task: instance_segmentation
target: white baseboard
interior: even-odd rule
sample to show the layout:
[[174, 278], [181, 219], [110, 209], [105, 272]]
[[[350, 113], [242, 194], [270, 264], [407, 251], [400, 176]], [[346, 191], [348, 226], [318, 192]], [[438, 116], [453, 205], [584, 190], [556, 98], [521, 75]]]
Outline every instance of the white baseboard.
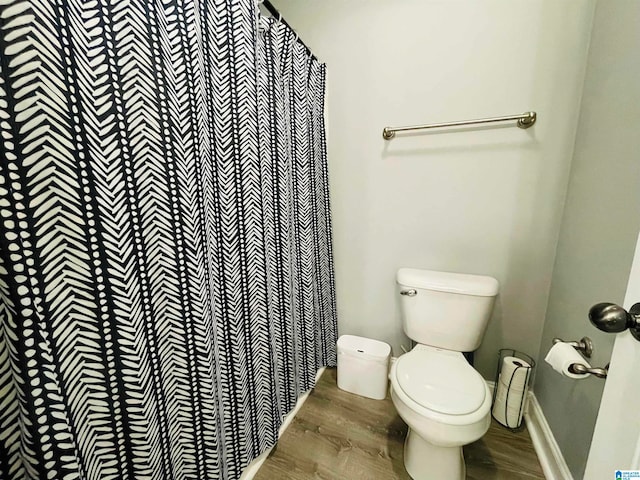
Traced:
[[[271, 452], [273, 446], [256, 458], [244, 469], [239, 480], [252, 480], [260, 468]], [[299, 411], [311, 392], [310, 390], [301, 395], [298, 399], [295, 407], [285, 418], [279, 429], [278, 438], [280, 438], [295, 416]], [[326, 367], [321, 367], [318, 371], [315, 378], [315, 382], [317, 382], [322, 374], [326, 369]]]
[[[561, 451], [555, 439], [540, 405], [532, 391], [528, 391], [527, 400], [525, 407], [524, 416], [528, 431], [545, 476], [546, 480], [574, 480], [572, 475], [565, 461]], [[492, 392], [496, 382], [491, 381], [486, 381]]]
[[529, 392], [528, 406], [524, 414], [528, 430], [543, 470], [546, 480], [573, 480], [573, 477], [565, 461], [561, 451], [555, 439], [540, 405], [533, 392]]

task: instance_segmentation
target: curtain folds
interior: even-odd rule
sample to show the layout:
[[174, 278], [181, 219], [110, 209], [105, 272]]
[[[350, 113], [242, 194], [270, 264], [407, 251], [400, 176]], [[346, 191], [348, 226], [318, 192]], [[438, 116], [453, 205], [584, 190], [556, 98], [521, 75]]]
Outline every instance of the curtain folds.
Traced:
[[290, 30], [272, 19], [259, 18], [254, 0], [180, 0], [145, 2], [58, 0], [0, 1], [0, 322], [0, 479], [234, 479], [249, 461], [275, 442], [281, 421], [301, 393], [311, 387], [318, 367], [335, 364], [336, 317], [324, 121], [325, 66], [307, 55]]

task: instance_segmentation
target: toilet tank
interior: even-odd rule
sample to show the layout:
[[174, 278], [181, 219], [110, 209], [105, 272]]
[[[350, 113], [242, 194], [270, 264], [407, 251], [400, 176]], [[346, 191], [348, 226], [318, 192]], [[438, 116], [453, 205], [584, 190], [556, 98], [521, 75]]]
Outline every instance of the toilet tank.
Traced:
[[407, 336], [416, 342], [445, 349], [463, 352], [472, 351], [478, 348], [484, 335], [499, 287], [498, 280], [489, 276], [444, 272], [406, 268], [401, 268], [397, 274], [397, 282], [400, 301], [403, 328]]

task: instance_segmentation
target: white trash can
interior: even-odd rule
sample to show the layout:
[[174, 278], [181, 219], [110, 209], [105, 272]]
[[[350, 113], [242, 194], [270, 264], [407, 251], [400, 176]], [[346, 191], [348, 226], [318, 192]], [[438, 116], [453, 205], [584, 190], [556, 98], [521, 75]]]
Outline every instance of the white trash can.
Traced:
[[338, 387], [343, 390], [370, 398], [380, 400], [386, 398], [387, 390], [388, 372], [391, 349], [389, 345], [383, 342], [363, 337], [348, 335], [342, 335], [337, 342], [338, 356], [337, 369]]

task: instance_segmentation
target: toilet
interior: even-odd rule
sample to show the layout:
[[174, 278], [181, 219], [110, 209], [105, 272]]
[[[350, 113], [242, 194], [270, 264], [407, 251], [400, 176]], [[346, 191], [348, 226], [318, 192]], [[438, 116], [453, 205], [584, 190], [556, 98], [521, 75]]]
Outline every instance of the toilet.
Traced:
[[484, 379], [467, 361], [461, 352], [475, 351], [482, 341], [499, 287], [498, 280], [488, 276], [403, 268], [397, 272], [397, 288], [400, 300], [403, 328], [408, 337], [417, 344], [411, 351], [399, 357], [391, 369], [391, 397], [398, 414], [410, 426], [405, 440], [404, 461], [406, 470], [414, 480], [464, 480], [466, 473], [462, 447], [481, 438], [489, 429], [492, 395]]

